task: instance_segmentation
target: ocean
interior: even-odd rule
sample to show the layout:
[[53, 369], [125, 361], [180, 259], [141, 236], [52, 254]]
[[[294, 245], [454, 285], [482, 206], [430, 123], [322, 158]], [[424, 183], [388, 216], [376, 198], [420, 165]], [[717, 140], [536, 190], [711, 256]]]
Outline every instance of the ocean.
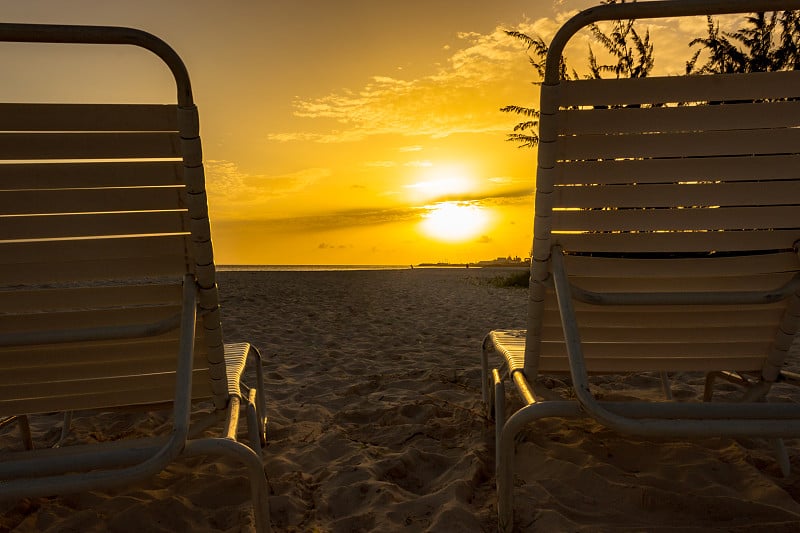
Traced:
[[371, 271], [386, 270], [405, 270], [413, 268], [409, 265], [217, 265], [217, 271], [232, 271], [236, 272], [249, 271], [356, 271], [367, 270]]

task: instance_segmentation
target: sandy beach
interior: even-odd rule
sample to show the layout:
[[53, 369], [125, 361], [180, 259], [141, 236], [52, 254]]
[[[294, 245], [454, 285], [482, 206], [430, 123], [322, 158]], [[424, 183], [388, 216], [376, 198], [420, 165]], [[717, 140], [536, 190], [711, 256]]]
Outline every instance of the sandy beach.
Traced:
[[[488, 281], [510, 272], [496, 269], [416, 269], [408, 270], [309, 272], [220, 272], [219, 277], [226, 341], [252, 341], [264, 355], [270, 427], [264, 463], [271, 490], [271, 522], [277, 532], [482, 532], [496, 529], [494, 474], [494, 425], [485, 417], [480, 388], [480, 341], [494, 327], [524, 327], [526, 289], [498, 287]], [[760, 439], [709, 438], [678, 441], [653, 441], [621, 436], [588, 421], [551, 419], [526, 429], [518, 446], [519, 475], [515, 486], [515, 514], [517, 529], [528, 532], [575, 531], [605, 532], [662, 531], [776, 532], [800, 530], [800, 441], [787, 440], [794, 472], [784, 479], [767, 443]], [[253, 522], [245, 471], [232, 464], [195, 458], [179, 460], [154, 479], [123, 489], [25, 500], [0, 507], [0, 531], [227, 531], [251, 531]], [[162, 430], [169, 422], [162, 412], [77, 415], [70, 441], [146, 435]], [[660, 396], [657, 375], [627, 375], [599, 379], [610, 395]], [[60, 418], [55, 414], [32, 418], [33, 439], [41, 445], [58, 438]], [[702, 396], [702, 375], [680, 374], [673, 376], [676, 399], [696, 399]], [[778, 384], [771, 397], [776, 401], [800, 401], [800, 391]], [[0, 447], [20, 447], [15, 430], [3, 429]], [[722, 395], [734, 393], [731, 386], [718, 385]], [[517, 401], [509, 387], [510, 408]]]

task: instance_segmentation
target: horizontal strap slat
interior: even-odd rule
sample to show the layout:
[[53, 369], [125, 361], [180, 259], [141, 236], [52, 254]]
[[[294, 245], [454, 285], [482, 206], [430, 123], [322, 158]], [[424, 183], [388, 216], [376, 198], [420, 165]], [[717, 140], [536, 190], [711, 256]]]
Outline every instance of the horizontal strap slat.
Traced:
[[[756, 371], [761, 369], [769, 342], [701, 342], [690, 343], [677, 341], [669, 343], [660, 342], [648, 343], [584, 343], [585, 363], [588, 371], [596, 373], [607, 372], [665, 371], [706, 371], [723, 370]], [[493, 331], [492, 336], [495, 345], [508, 362], [511, 370], [522, 370], [524, 363], [525, 336], [523, 331]], [[538, 369], [542, 372], [569, 372], [569, 365], [564, 342], [544, 340], [541, 344]]]
[[46, 332], [54, 330], [87, 329], [101, 329], [105, 327], [125, 326], [129, 325], [153, 323], [162, 321], [180, 314], [180, 306], [143, 306], [139, 307], [93, 310], [83, 310], [48, 312], [36, 312], [28, 314], [5, 314], [0, 324], [0, 338], [3, 333]]
[[51, 260], [55, 257], [60, 260], [79, 260], [88, 261], [110, 259], [129, 259], [178, 255], [183, 256], [186, 237], [179, 235], [167, 235], [163, 236], [130, 237], [99, 239], [91, 239], [5, 243], [0, 243], [0, 264], [24, 265], [42, 260]]
[[714, 209], [702, 208], [670, 209], [645, 209], [585, 210], [554, 211], [552, 215], [552, 228], [559, 230], [607, 231], [666, 230], [737, 229], [755, 229], [800, 227], [800, 206], [770, 206], [768, 207], [726, 207]]
[[[30, 384], [34, 385], [60, 381], [87, 379], [95, 379], [142, 374], [166, 372], [174, 372], [176, 368], [179, 341], [177, 332], [155, 338], [133, 339], [123, 342], [107, 342], [103, 344], [93, 342], [5, 349], [0, 351], [3, 357], [17, 361], [16, 365], [10, 361], [2, 367], [3, 383]], [[208, 363], [204, 352], [196, 351], [193, 357], [193, 366], [195, 370], [208, 368]], [[201, 342], [202, 338], [198, 336], [195, 342]]]
[[558, 133], [568, 135], [670, 132], [676, 132], [793, 127], [797, 125], [800, 114], [800, 101], [784, 101], [780, 102], [646, 108], [589, 109], [585, 110], [564, 110], [559, 112], [557, 120]]
[[181, 211], [162, 211], [154, 212], [99, 214], [83, 214], [39, 216], [0, 217], [0, 240], [96, 236], [103, 235], [119, 235], [177, 233], [188, 231], [188, 215]]
[[555, 187], [553, 195], [553, 207], [576, 208], [593, 208], [616, 207], [638, 208], [710, 206], [758, 206], [796, 204], [800, 198], [800, 181], [779, 181], [770, 183], [747, 182], [723, 183], [626, 185]]
[[188, 271], [187, 258], [185, 254], [186, 238], [180, 234], [163, 236], [31, 242], [0, 243], [0, 278], [7, 285], [38, 283], [61, 283], [96, 279], [100, 280], [111, 279], [115, 280], [181, 276]]
[[627, 158], [643, 158], [752, 155], [757, 154], [788, 154], [797, 153], [800, 148], [800, 128], [727, 131], [714, 131], [694, 133], [672, 133], [637, 135], [587, 135], [561, 138], [557, 146], [556, 159], [561, 160], [585, 160]]
[[[639, 372], [686, 371], [699, 372], [708, 372], [733, 369], [744, 372], [759, 371], [764, 359], [757, 356], [732, 357], [726, 362], [721, 362], [714, 359], [699, 360], [694, 358], [649, 358], [645, 359], [604, 357], [599, 359], [586, 359], [587, 370], [591, 374]], [[570, 372], [566, 356], [540, 357], [539, 364], [539, 371], [543, 373], [557, 374]], [[524, 361], [521, 355], [508, 363], [511, 370], [523, 370]]]
[[129, 258], [123, 261], [113, 258], [102, 260], [83, 260], [76, 258], [54, 266], [52, 259], [25, 264], [23, 269], [18, 265], [0, 264], [0, 276], [6, 284], [61, 283], [70, 283], [101, 279], [140, 279], [144, 277], [179, 277], [187, 272], [186, 258], [173, 254], [161, 256]]
[[[602, 306], [588, 306], [582, 310], [575, 312], [579, 326], [584, 324], [596, 327], [620, 327], [624, 325], [632, 327], [659, 327], [667, 323], [676, 328], [686, 328], [693, 327], [701, 329], [708, 327], [727, 327], [774, 326], [778, 324], [783, 313], [783, 308], [762, 306], [758, 309], [750, 310], [729, 309], [722, 311], [705, 310], [706, 306], [695, 306], [686, 308], [682, 311], [674, 311], [653, 310], [651, 306], [622, 307]], [[545, 324], [560, 324], [560, 316], [558, 310], [545, 310], [544, 319]]]
[[658, 77], [619, 79], [562, 81], [559, 87], [559, 102], [562, 107], [574, 106], [623, 105], [657, 103], [746, 100], [790, 98], [800, 95], [800, 73], [793, 71], [762, 73]]
[[719, 252], [761, 250], [789, 250], [800, 237], [800, 228], [791, 230], [696, 232], [651, 233], [609, 233], [553, 234], [554, 243], [560, 244], [567, 251], [623, 253], [634, 252], [658, 253], [663, 252], [698, 252], [715, 251]]
[[[709, 357], [639, 357], [635, 355], [628, 357], [617, 357], [605, 354], [586, 356], [585, 363], [588, 373], [651, 372], [659, 371], [674, 372], [680, 371], [695, 372], [731, 371], [750, 372], [757, 372], [762, 368], [764, 359], [756, 355], [743, 355], [739, 356], [731, 355], [725, 358]], [[544, 373], [553, 372], [569, 372], [568, 360], [563, 356], [552, 357], [544, 356], [540, 358], [539, 370]], [[718, 351], [725, 351], [728, 346], [720, 346]], [[596, 348], [601, 345], [591, 345]]]
[[[706, 327], [702, 328], [688, 327], [652, 327], [625, 325], [627, 327], [602, 327], [583, 324], [579, 323], [582, 344], [601, 343], [612, 343], [626, 346], [638, 343], [663, 343], [669, 345], [677, 340], [681, 343], [699, 343], [704, 345], [709, 343], [758, 342], [766, 345], [773, 339], [778, 325], [758, 326], [720, 327]], [[557, 341], [564, 341], [563, 330], [558, 324], [542, 328], [542, 342]]]
[[177, 133], [112, 133], [0, 133], [0, 159], [13, 160], [82, 159], [111, 159], [134, 158], [150, 159], [157, 158], [175, 158], [180, 156], [180, 140]]
[[76, 309], [92, 309], [129, 306], [176, 304], [181, 303], [181, 284], [141, 284], [60, 288], [14, 289], [0, 290], [0, 308], [17, 313], [25, 313], [33, 311], [54, 311]]
[[647, 259], [570, 256], [565, 257], [566, 270], [570, 276], [597, 277], [659, 277], [667, 275], [675, 277], [692, 277], [705, 275], [724, 276], [752, 275], [779, 272], [797, 272], [800, 268], [800, 261], [794, 252], [784, 252], [782, 253], [728, 257], [711, 256], [702, 258], [682, 258], [671, 259], [659, 258]]
[[[57, 378], [57, 373], [50, 373], [45, 369], [55, 361], [63, 365], [100, 364], [110, 364], [116, 361], [140, 361], [144, 362], [164, 359], [176, 361], [180, 334], [179, 330], [173, 330], [158, 336], [116, 340], [90, 341], [10, 347], [0, 347], [0, 368], [4, 371], [14, 367], [36, 369], [40, 372], [38, 382]], [[193, 367], [204, 368], [208, 366], [202, 332], [198, 331], [195, 336], [195, 350]]]
[[701, 158], [589, 161], [562, 163], [557, 166], [558, 178], [555, 183], [562, 184], [656, 183], [661, 182], [698, 181], [741, 181], [792, 180], [797, 179], [797, 169], [800, 165], [800, 155], [774, 155], [750, 157], [711, 157]]
[[653, 294], [664, 292], [699, 292], [710, 291], [717, 292], [748, 291], [769, 291], [776, 290], [793, 279], [794, 273], [761, 274], [744, 276], [716, 276], [712, 271], [705, 275], [691, 278], [666, 275], [662, 277], [637, 277], [633, 278], [615, 277], [590, 277], [570, 276], [570, 282], [581, 289], [598, 292], [623, 292]]
[[48, 391], [41, 390], [36, 391], [33, 383], [6, 383], [0, 384], [0, 398], [24, 398], [39, 394], [51, 396], [59, 396], [85, 392], [90, 390], [100, 394], [117, 390], [130, 392], [137, 389], [142, 389], [143, 393], [148, 387], [148, 383], [153, 387], [158, 387], [160, 382], [171, 382], [174, 386], [175, 372], [166, 372], [162, 373], [139, 374], [90, 379], [68, 380], [52, 380], [41, 383], [41, 388], [48, 387]]
[[[585, 343], [584, 352], [587, 359], [609, 357], [643, 359], [671, 358], [682, 359], [696, 359], [700, 361], [707, 359], [718, 359], [717, 365], [724, 364], [728, 358], [747, 357], [763, 358], [769, 346], [770, 341], [756, 342], [733, 341], [729, 342], [687, 342], [677, 339], [673, 342], [667, 343], [660, 340], [653, 342], [621, 343]], [[562, 342], [542, 342], [542, 356], [555, 355], [560, 356], [565, 353]], [[758, 366], [749, 370], [761, 368]], [[725, 369], [724, 365], [718, 369]], [[668, 367], [664, 369], [673, 370]]]
[[[26, 396], [15, 398], [8, 395], [9, 391], [0, 385], [0, 416], [71, 410], [92, 409], [121, 406], [154, 404], [170, 401], [174, 398], [175, 378], [173, 374], [155, 374], [151, 376], [137, 376], [121, 382], [116, 380], [101, 384], [103, 390], [97, 391], [97, 384], [79, 380], [56, 388], [49, 385], [28, 391]], [[193, 372], [192, 385], [192, 395], [194, 399], [210, 398], [212, 394], [206, 369]]]
[[184, 198], [185, 188], [179, 187], [143, 187], [121, 188], [83, 189], [0, 191], [0, 214], [8, 215], [29, 214], [105, 212], [120, 211], [169, 210], [186, 208]]
[[[687, 304], [664, 304], [635, 306], [623, 305], [606, 305], [599, 307], [597, 305], [579, 301], [574, 301], [575, 311], [604, 309], [608, 313], [628, 312], [632, 309], [640, 310], [647, 313], [652, 312], [697, 313], [706, 313], [717, 312], [724, 313], [732, 310], [751, 311], [755, 313], [765, 309], [778, 309], [783, 310], [786, 302], [774, 302], [758, 304], [711, 304], [702, 306]], [[558, 310], [558, 305], [553, 290], [548, 288], [546, 292], [547, 296], [544, 303], [544, 308], [548, 310]]]
[[113, 187], [182, 185], [183, 168], [181, 162], [165, 161], [120, 161], [118, 162], [71, 163], [60, 162], [0, 164], [0, 189], [51, 189]]
[[42, 104], [20, 103], [0, 103], [0, 130], [7, 131], [178, 131], [176, 105], [160, 104]]
[[[173, 354], [173, 357], [147, 360], [133, 360], [107, 361], [95, 363], [91, 362], [69, 365], [64, 364], [57, 360], [47, 368], [58, 375], [61, 380], [98, 379], [108, 375], [135, 375], [140, 373], [144, 370], [148, 373], [155, 373], [174, 372], [175, 366], [175, 358]], [[42, 375], [42, 368], [15, 368], [4, 370], [7, 381], [11, 383], [40, 383], [38, 376]]]
[[[671, 358], [688, 360], [693, 358], [699, 366], [705, 359], [718, 359], [716, 365], [723, 364], [730, 358], [745, 357], [764, 358], [760, 354], [765, 354], [770, 345], [770, 341], [754, 342], [735, 341], [729, 342], [688, 342], [678, 341], [666, 343], [660, 339], [655, 342], [618, 343], [588, 342], [584, 344], [584, 352], [587, 362], [593, 358], [611, 357], [641, 359], [665, 359], [663, 369], [674, 370], [669, 364]], [[566, 355], [566, 350], [562, 342], [542, 342], [542, 356], [559, 356]], [[702, 366], [696, 370], [704, 370]], [[749, 370], [756, 370], [758, 366]], [[722, 366], [720, 370], [726, 368]]]

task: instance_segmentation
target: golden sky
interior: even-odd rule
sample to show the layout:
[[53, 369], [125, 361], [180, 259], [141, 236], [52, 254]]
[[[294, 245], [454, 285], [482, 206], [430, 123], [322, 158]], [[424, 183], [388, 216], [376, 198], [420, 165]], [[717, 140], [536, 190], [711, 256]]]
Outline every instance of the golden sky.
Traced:
[[[519, 42], [506, 36], [502, 29], [514, 29], [548, 38], [569, 14], [596, 3], [584, 0], [226, 0], [28, 0], [24, 2], [0, 0], [4, 21], [132, 26], [156, 34], [174, 47], [187, 63], [200, 113], [214, 245], [218, 264], [415, 264], [421, 262], [468, 262], [508, 255], [527, 256], [530, 247], [535, 150], [521, 149], [504, 140], [519, 117], [498, 112], [506, 104], [532, 105], [535, 101], [534, 73]], [[38, 65], [34, 72], [13, 81], [4, 76], [3, 98], [49, 99], [55, 85], [64, 102], [103, 98], [106, 90], [132, 101], [171, 101], [170, 76], [147, 53], [136, 50], [88, 51], [90, 62], [70, 63], [65, 50], [37, 44], [33, 59], [11, 44], [0, 55], [0, 68], [7, 72], [18, 62]], [[671, 41], [676, 25], [653, 26], [657, 66], [678, 72], [690, 55], [687, 38]], [[680, 31], [703, 35], [705, 20], [685, 22]], [[587, 42], [578, 38], [575, 67], [584, 67]]]

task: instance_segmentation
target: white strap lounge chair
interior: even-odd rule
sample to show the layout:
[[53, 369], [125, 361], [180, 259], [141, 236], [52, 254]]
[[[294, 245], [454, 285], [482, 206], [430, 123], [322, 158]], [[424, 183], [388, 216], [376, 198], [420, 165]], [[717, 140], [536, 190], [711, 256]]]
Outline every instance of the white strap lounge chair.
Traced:
[[[771, 384], [785, 375], [781, 371], [800, 321], [800, 71], [721, 75], [566, 81], [558, 79], [558, 65], [565, 43], [581, 28], [595, 21], [799, 9], [799, 1], [739, 1], [713, 2], [686, 0], [605, 5], [581, 12], [561, 27], [550, 46], [541, 93], [541, 114], [527, 330], [493, 330], [484, 339], [482, 360], [484, 399], [496, 416], [498, 511], [501, 531], [513, 529], [514, 436], [526, 425], [544, 417], [589, 416], [618, 432], [653, 437], [710, 436], [760, 436], [772, 439], [800, 435], [800, 405], [763, 403]], [[701, 402], [599, 402], [590, 391], [588, 373], [701, 371], [709, 373], [705, 398], [709, 401], [714, 378], [720, 376], [746, 386], [743, 403]], [[569, 373], [576, 400], [556, 397], [537, 378], [550, 373]], [[523, 407], [506, 418], [504, 379], [509, 377], [522, 397]], [[489, 372], [488, 356], [499, 353], [502, 366]]]
[[[179, 455], [222, 455], [243, 464], [249, 473], [257, 530], [269, 531], [268, 487], [261, 456], [267, 426], [260, 355], [249, 343], [223, 344], [203, 172], [198, 116], [185, 67], [178, 55], [160, 39], [136, 29], [0, 24], [0, 41], [20, 43], [88, 43], [96, 45], [134, 45], [151, 51], [169, 66], [177, 85], [177, 103], [166, 105], [108, 104], [0, 103], [0, 416], [7, 424], [16, 418], [27, 433], [26, 414], [172, 404], [173, 424], [170, 433], [152, 438], [3, 452], [0, 461], [0, 498], [5, 500], [122, 486], [157, 474]], [[214, 409], [209, 419], [189, 426], [193, 400], [203, 400]], [[241, 413], [246, 414], [249, 446], [236, 440]], [[250, 388], [242, 382], [247, 362], [252, 363], [256, 381]], [[221, 437], [193, 438], [221, 421]], [[27, 448], [35, 447], [26, 434]]]

